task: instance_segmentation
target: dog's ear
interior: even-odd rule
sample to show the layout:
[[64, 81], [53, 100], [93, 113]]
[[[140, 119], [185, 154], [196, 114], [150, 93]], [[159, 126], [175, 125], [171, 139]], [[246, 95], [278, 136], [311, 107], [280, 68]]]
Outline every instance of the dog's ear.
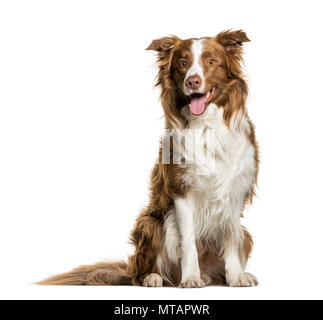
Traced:
[[241, 63], [243, 59], [242, 55], [243, 53], [243, 49], [242, 47], [244, 42], [248, 42], [250, 41], [245, 32], [241, 30], [234, 31], [229, 30], [219, 33], [214, 39], [223, 47], [227, 57], [228, 71], [229, 76], [233, 78], [241, 78], [242, 72]]
[[172, 60], [175, 50], [182, 40], [176, 36], [172, 36], [168, 37], [164, 37], [153, 41], [146, 50], [153, 50], [157, 52], [157, 64], [159, 69], [157, 78], [156, 85], [161, 87], [161, 103], [164, 110], [166, 121], [166, 128], [175, 128], [182, 125], [183, 121], [184, 121], [181, 116], [176, 104], [176, 89], [173, 81], [171, 77], [171, 66]]
[[170, 76], [171, 63], [175, 49], [182, 40], [177, 37], [173, 35], [174, 36], [159, 38], [161, 39], [153, 40], [152, 43], [145, 50], [153, 50], [157, 52], [157, 64], [159, 68], [159, 74], [158, 74], [156, 86], [162, 85], [169, 80]]
[[247, 85], [243, 78], [243, 74], [241, 64], [243, 59], [242, 55], [243, 51], [243, 43], [250, 41], [245, 32], [241, 30], [233, 31], [227, 30], [218, 34], [215, 38], [217, 42], [223, 47], [226, 54], [228, 73], [230, 79], [230, 85], [227, 85], [222, 95], [222, 100], [218, 101], [218, 104], [224, 106], [224, 112], [223, 116], [228, 126], [234, 128], [236, 124], [241, 124], [242, 115], [245, 113], [245, 107], [248, 91]]
[[250, 41], [246, 33], [242, 30], [233, 31], [229, 30], [227, 30], [220, 33], [216, 36], [216, 40], [224, 47], [225, 51], [229, 54], [238, 55], [242, 53], [242, 46], [244, 42], [248, 42]]
[[160, 53], [170, 53], [176, 46], [180, 40], [178, 37], [173, 35], [174, 36], [160, 38], [160, 39], [153, 40], [151, 44], [145, 49], [147, 50], [152, 50], [156, 51]]

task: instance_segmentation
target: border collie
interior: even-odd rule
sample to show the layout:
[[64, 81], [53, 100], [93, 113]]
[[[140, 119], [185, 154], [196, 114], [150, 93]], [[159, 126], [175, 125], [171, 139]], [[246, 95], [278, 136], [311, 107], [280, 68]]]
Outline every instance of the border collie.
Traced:
[[251, 203], [254, 194], [258, 170], [258, 150], [253, 125], [249, 118], [246, 107], [248, 89], [242, 70], [242, 44], [249, 41], [245, 32], [228, 30], [220, 33], [216, 36], [182, 40], [176, 36], [165, 37], [153, 41], [147, 49], [157, 51], [159, 71], [156, 84], [161, 90], [161, 102], [165, 117], [166, 129], [160, 145], [159, 159], [152, 170], [150, 188], [150, 200], [148, 206], [141, 212], [131, 233], [131, 241], [135, 248], [134, 253], [126, 262], [103, 262], [89, 266], [83, 266], [66, 273], [54, 276], [44, 280], [39, 284], [62, 285], [140, 285], [149, 287], [176, 286], [184, 288], [200, 288], [208, 285], [253, 286], [258, 284], [256, 277], [244, 271], [252, 248], [253, 242], [249, 233], [240, 223], [240, 218], [246, 205]]

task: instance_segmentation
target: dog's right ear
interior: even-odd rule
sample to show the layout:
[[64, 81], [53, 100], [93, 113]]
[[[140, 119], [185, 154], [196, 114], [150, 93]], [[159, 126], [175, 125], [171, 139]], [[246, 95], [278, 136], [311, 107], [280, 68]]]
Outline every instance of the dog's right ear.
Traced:
[[153, 40], [151, 44], [145, 49], [147, 50], [153, 50], [158, 52], [159, 53], [170, 53], [176, 46], [181, 40], [176, 36], [172, 35], [174, 36], [160, 38], [160, 39]]
[[157, 52], [157, 64], [159, 69], [158, 74], [156, 81], [156, 86], [161, 86], [161, 95], [160, 97], [166, 120], [166, 128], [176, 128], [182, 125], [183, 120], [181, 116], [179, 111], [176, 107], [176, 92], [173, 81], [171, 78], [171, 66], [172, 60], [175, 50], [182, 40], [176, 36], [171, 36], [169, 37], [165, 37], [155, 40], [153, 40], [146, 50], [153, 50]]

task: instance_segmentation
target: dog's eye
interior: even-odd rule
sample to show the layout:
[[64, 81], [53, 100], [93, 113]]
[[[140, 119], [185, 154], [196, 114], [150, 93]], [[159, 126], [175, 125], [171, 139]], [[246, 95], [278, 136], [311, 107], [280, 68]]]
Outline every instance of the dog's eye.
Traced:
[[215, 64], [215, 60], [214, 59], [210, 59], [208, 63], [210, 64], [208, 65], [214, 65]]
[[181, 67], [186, 67], [187, 66], [187, 62], [184, 60], [183, 59], [180, 63]]

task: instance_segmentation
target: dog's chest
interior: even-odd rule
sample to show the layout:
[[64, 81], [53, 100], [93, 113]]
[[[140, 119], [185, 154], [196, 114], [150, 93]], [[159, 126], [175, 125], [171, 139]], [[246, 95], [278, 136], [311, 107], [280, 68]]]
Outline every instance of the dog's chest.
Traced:
[[[246, 195], [254, 183], [255, 171], [255, 150], [248, 137], [249, 123], [243, 118], [241, 130], [234, 132], [227, 127], [223, 120], [222, 109], [218, 109], [215, 105], [210, 105], [205, 115], [196, 119], [191, 119], [189, 128], [185, 134], [185, 149], [183, 155], [186, 161], [186, 173], [183, 178], [185, 182], [189, 187], [191, 196], [194, 198], [194, 203], [199, 214], [209, 220], [214, 215], [218, 220], [220, 215], [222, 215], [221, 219], [234, 214], [240, 215], [242, 206]], [[189, 144], [186, 140], [192, 141]]]

